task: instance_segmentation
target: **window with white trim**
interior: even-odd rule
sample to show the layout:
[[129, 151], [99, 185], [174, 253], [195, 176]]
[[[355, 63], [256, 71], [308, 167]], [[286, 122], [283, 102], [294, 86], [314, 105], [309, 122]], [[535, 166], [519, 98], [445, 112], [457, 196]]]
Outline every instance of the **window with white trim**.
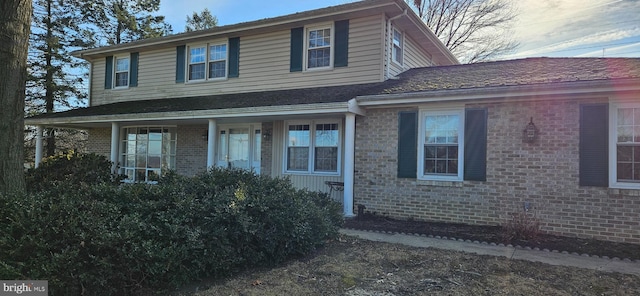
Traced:
[[418, 164], [418, 178], [428, 180], [462, 181], [463, 177], [463, 156], [464, 110], [452, 110], [432, 111], [420, 111], [419, 131]]
[[404, 41], [403, 34], [399, 31], [397, 29], [393, 29], [392, 44], [393, 42], [392, 53], [392, 60], [397, 63], [401, 65], [403, 64]]
[[126, 178], [126, 182], [153, 182], [158, 180], [162, 173], [175, 168], [176, 144], [176, 129], [173, 127], [129, 127], [123, 129], [123, 136], [121, 150], [121, 161], [122, 165], [121, 169]]
[[115, 57], [115, 75], [114, 88], [129, 87], [129, 83], [130, 57]]
[[611, 130], [613, 146], [610, 150], [615, 154], [613, 158], [613, 170], [609, 173], [613, 174], [612, 179], [614, 186], [625, 187], [640, 188], [640, 104], [632, 104], [626, 105], [614, 105], [611, 109]]
[[226, 78], [227, 76], [227, 66], [228, 52], [226, 43], [222, 43], [220, 44], [211, 44], [191, 46], [189, 47], [187, 60], [188, 64], [187, 72], [188, 81], [193, 81], [208, 80]]
[[336, 121], [308, 121], [306, 122], [293, 122], [286, 125], [286, 137], [285, 168], [287, 172], [316, 173], [321, 173], [335, 174], [339, 173], [340, 153], [340, 124]]
[[306, 41], [306, 69], [313, 69], [328, 68], [332, 67], [333, 42], [332, 31], [332, 25], [327, 25], [329, 26], [307, 28], [305, 37]]

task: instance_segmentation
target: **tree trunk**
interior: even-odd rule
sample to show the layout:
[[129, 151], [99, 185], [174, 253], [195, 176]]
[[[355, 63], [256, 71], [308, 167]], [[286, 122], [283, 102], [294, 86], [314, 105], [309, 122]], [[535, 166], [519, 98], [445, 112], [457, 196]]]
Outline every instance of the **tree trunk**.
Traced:
[[[53, 42], [53, 31], [51, 1], [53, 0], [48, 0], [46, 3], [46, 11], [47, 15], [45, 19], [46, 29], [46, 39], [45, 65], [46, 72], [45, 77], [45, 91], [46, 113], [54, 113], [54, 108], [55, 98], [54, 89], [56, 85], [53, 78], [55, 70], [52, 62], [53, 48], [52, 44]], [[51, 156], [55, 155], [56, 146], [55, 131], [53, 128], [47, 129], [46, 150], [46, 156]]]
[[24, 191], [23, 143], [24, 135], [24, 106], [26, 79], [26, 66], [32, 7], [32, 0], [1, 0], [0, 5], [0, 143], [0, 193], [16, 191]]

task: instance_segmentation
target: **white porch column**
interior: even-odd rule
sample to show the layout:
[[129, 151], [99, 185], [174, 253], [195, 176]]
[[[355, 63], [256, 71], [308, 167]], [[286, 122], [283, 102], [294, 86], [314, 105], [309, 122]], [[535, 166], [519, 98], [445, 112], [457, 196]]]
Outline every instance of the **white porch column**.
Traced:
[[354, 178], [355, 159], [355, 121], [356, 115], [352, 113], [347, 113], [345, 123], [345, 145], [344, 178], [344, 197], [343, 202], [344, 216], [349, 217], [354, 216], [353, 209]]
[[118, 158], [119, 153], [119, 149], [120, 135], [119, 137], [120, 131], [119, 124], [115, 122], [112, 122], [111, 141], [111, 149], [110, 160], [113, 164], [112, 165], [112, 172], [117, 174], [117, 170], [119, 157]]
[[37, 126], [36, 135], [35, 158], [34, 163], [36, 168], [39, 167], [43, 157], [43, 127], [40, 125]]
[[214, 119], [209, 119], [208, 124], [208, 134], [207, 157], [207, 170], [215, 165], [215, 149], [216, 141], [217, 127], [216, 120]]

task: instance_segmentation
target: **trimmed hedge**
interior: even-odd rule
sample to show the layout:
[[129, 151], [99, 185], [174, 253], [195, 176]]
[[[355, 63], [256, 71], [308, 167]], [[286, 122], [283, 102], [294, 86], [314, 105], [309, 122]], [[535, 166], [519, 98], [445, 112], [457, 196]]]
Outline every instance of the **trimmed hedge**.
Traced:
[[23, 195], [1, 196], [3, 206], [0, 210], [0, 279], [49, 279], [50, 295], [138, 295], [171, 289], [199, 278], [212, 276], [221, 277], [247, 267], [272, 265], [294, 257], [304, 255], [323, 245], [326, 240], [335, 238], [343, 220], [340, 205], [330, 200], [326, 194], [295, 189], [287, 179], [275, 179], [240, 170], [213, 169], [196, 177], [184, 177], [172, 174], [163, 178], [157, 185], [139, 184], [125, 184], [118, 186], [106, 183], [69, 186], [64, 182], [55, 182], [45, 191]]

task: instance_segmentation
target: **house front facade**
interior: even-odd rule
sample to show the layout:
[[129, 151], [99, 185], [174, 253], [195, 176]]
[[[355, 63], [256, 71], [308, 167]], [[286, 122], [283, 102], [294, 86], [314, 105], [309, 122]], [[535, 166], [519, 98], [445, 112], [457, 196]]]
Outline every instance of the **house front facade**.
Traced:
[[[640, 243], [640, 62], [636, 59], [533, 59], [461, 65], [402, 0], [368, 0], [274, 18], [76, 52], [77, 56], [91, 62], [90, 107], [26, 118], [27, 125], [84, 129], [89, 131], [88, 150], [108, 156], [129, 182], [154, 182], [166, 169], [190, 176], [213, 166], [249, 169], [264, 175], [289, 177], [297, 187], [327, 192], [344, 204], [344, 216], [353, 216], [354, 205], [363, 205], [369, 210], [400, 218], [492, 225], [504, 223], [511, 213], [524, 209], [536, 212], [545, 231], [558, 234]], [[42, 158], [42, 137], [39, 133], [36, 161]]]

